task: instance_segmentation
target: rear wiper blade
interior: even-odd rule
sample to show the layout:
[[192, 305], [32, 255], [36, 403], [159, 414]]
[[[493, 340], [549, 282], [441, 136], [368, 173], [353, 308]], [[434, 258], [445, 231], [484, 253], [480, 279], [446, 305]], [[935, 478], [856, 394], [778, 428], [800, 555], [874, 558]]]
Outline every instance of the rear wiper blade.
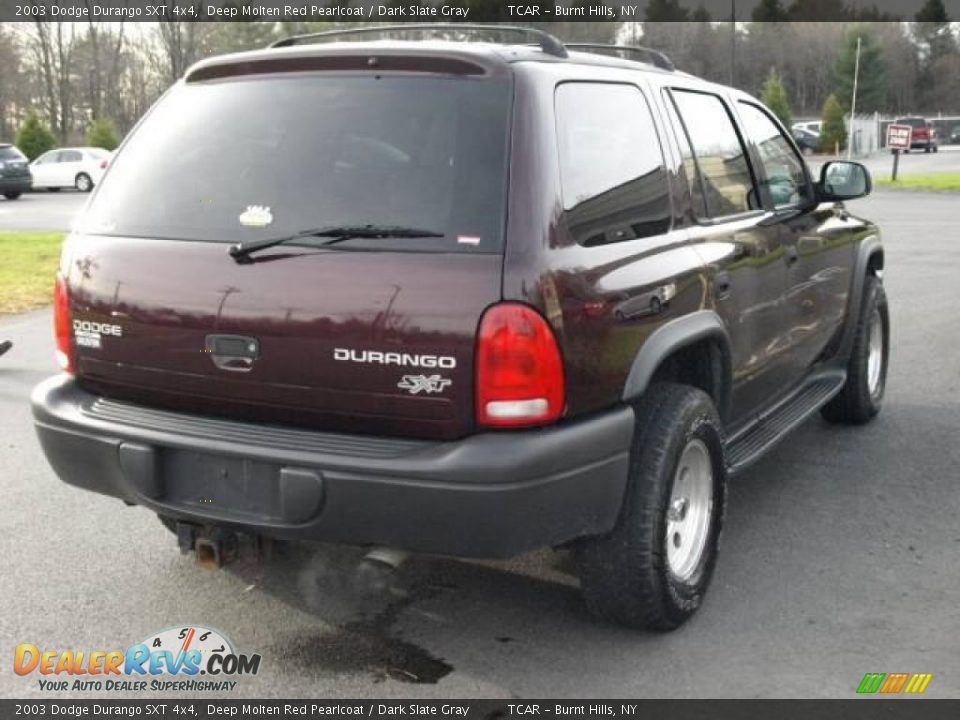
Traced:
[[443, 233], [411, 227], [395, 226], [361, 225], [363, 226], [335, 226], [318, 228], [302, 231], [295, 234], [278, 238], [268, 238], [240, 243], [230, 246], [229, 253], [235, 260], [242, 261], [253, 252], [309, 237], [329, 238], [320, 246], [326, 246], [354, 238], [401, 238], [444, 237]]

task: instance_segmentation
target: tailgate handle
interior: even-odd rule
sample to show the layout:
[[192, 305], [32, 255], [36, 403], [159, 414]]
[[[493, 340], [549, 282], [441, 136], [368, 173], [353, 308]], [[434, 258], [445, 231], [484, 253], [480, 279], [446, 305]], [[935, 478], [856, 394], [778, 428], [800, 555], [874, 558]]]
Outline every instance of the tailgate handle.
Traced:
[[214, 334], [206, 336], [205, 352], [209, 353], [215, 365], [220, 369], [243, 372], [248, 371], [252, 368], [254, 362], [259, 356], [260, 346], [258, 341], [255, 337], [221, 334]]

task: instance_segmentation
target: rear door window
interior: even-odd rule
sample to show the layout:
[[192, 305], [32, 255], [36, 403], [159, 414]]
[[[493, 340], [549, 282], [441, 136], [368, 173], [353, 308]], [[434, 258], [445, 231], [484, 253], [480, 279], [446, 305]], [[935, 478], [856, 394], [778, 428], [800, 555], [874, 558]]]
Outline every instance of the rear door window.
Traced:
[[716, 219], [761, 209], [745, 149], [730, 114], [720, 97], [712, 94], [675, 89], [671, 92], [682, 127], [693, 153], [706, 211], [709, 218]]
[[[438, 238], [353, 239], [336, 246], [341, 249], [390, 249], [423, 251], [498, 252], [502, 246], [509, 124], [512, 90], [510, 81], [380, 75], [338, 76], [317, 74], [236, 78], [178, 85], [154, 108], [114, 160], [80, 227], [84, 232], [233, 243], [250, 239], [283, 237], [317, 227], [373, 225], [404, 226], [442, 233]], [[257, 218], [256, 227], [240, 222], [240, 216]], [[321, 243], [320, 239], [305, 238], [297, 244]]]
[[671, 209], [668, 183], [661, 143], [647, 101], [639, 89], [634, 85], [568, 82], [558, 86], [555, 99], [559, 157], [563, 202], [571, 232], [579, 244], [596, 245], [646, 237], [666, 232], [670, 226]]

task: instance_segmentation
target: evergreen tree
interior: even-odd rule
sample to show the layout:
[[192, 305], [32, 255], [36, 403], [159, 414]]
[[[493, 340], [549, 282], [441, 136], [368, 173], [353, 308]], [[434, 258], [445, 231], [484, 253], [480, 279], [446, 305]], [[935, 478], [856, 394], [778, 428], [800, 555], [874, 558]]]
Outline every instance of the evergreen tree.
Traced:
[[56, 146], [56, 139], [47, 126], [42, 123], [38, 115], [34, 112], [29, 112], [16, 135], [16, 145], [31, 161]]
[[957, 51], [957, 47], [952, 31], [951, 24], [942, 0], [928, 0], [915, 17], [916, 22], [915, 31], [917, 39], [926, 55], [927, 63], [932, 64], [938, 59], [943, 56]]
[[780, 77], [775, 68], [771, 68], [762, 88], [761, 97], [762, 102], [774, 113], [788, 129], [793, 123], [793, 116], [786, 90]]
[[701, 4], [694, 10], [694, 11], [691, 17], [692, 22], [702, 23], [711, 22], [712, 18], [708, 10]]
[[687, 9], [680, 6], [679, 0], [650, 0], [645, 9], [645, 20], [648, 22], [666, 22], [689, 21], [690, 17], [690, 13]]
[[783, 7], [780, 0], [762, 0], [752, 11], [751, 18], [753, 22], [784, 22], [789, 19], [787, 12]]
[[832, 94], [825, 101], [822, 113], [822, 127], [820, 135], [820, 151], [828, 153], [832, 153], [838, 148], [842, 150], [846, 144], [847, 135], [844, 110], [836, 95]]
[[850, 111], [852, 104], [854, 78], [857, 50], [857, 39], [861, 39], [856, 107], [857, 113], [867, 113], [882, 109], [886, 96], [885, 73], [882, 51], [875, 41], [866, 25], [857, 24], [850, 27], [834, 66], [834, 82], [837, 98], [845, 111]]
[[110, 151], [114, 150], [119, 144], [115, 127], [112, 121], [108, 118], [99, 118], [92, 121], [88, 126], [86, 132], [86, 141], [87, 145], [104, 149]]

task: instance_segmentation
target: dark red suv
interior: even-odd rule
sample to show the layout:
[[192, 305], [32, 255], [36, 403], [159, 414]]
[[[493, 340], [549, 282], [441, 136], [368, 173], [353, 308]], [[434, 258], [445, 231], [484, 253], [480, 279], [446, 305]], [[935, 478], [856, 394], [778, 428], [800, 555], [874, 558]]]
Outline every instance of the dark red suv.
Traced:
[[938, 152], [938, 143], [936, 131], [932, 123], [921, 117], [907, 117], [894, 120], [894, 124], [903, 125], [908, 125], [912, 128], [911, 133], [910, 149], [922, 149], [927, 153], [934, 152]]
[[566, 47], [550, 35], [534, 34], [535, 45], [453, 42], [316, 43], [331, 36], [295, 39], [278, 48], [201, 61], [157, 104], [125, 143], [65, 247], [56, 289], [55, 320], [61, 374], [37, 387], [33, 399], [37, 431], [51, 465], [66, 482], [148, 507], [176, 531], [182, 547], [219, 560], [233, 532], [474, 557], [505, 557], [543, 546], [573, 546], [589, 608], [623, 625], [674, 628], [698, 608], [714, 568], [728, 475], [740, 471], [818, 409], [833, 421], [865, 423], [881, 408], [890, 326], [881, 279], [884, 257], [877, 227], [847, 211], [841, 201], [869, 193], [870, 177], [860, 164], [829, 163], [815, 182], [789, 134], [752, 96], [679, 73], [658, 53], [636, 49]]

